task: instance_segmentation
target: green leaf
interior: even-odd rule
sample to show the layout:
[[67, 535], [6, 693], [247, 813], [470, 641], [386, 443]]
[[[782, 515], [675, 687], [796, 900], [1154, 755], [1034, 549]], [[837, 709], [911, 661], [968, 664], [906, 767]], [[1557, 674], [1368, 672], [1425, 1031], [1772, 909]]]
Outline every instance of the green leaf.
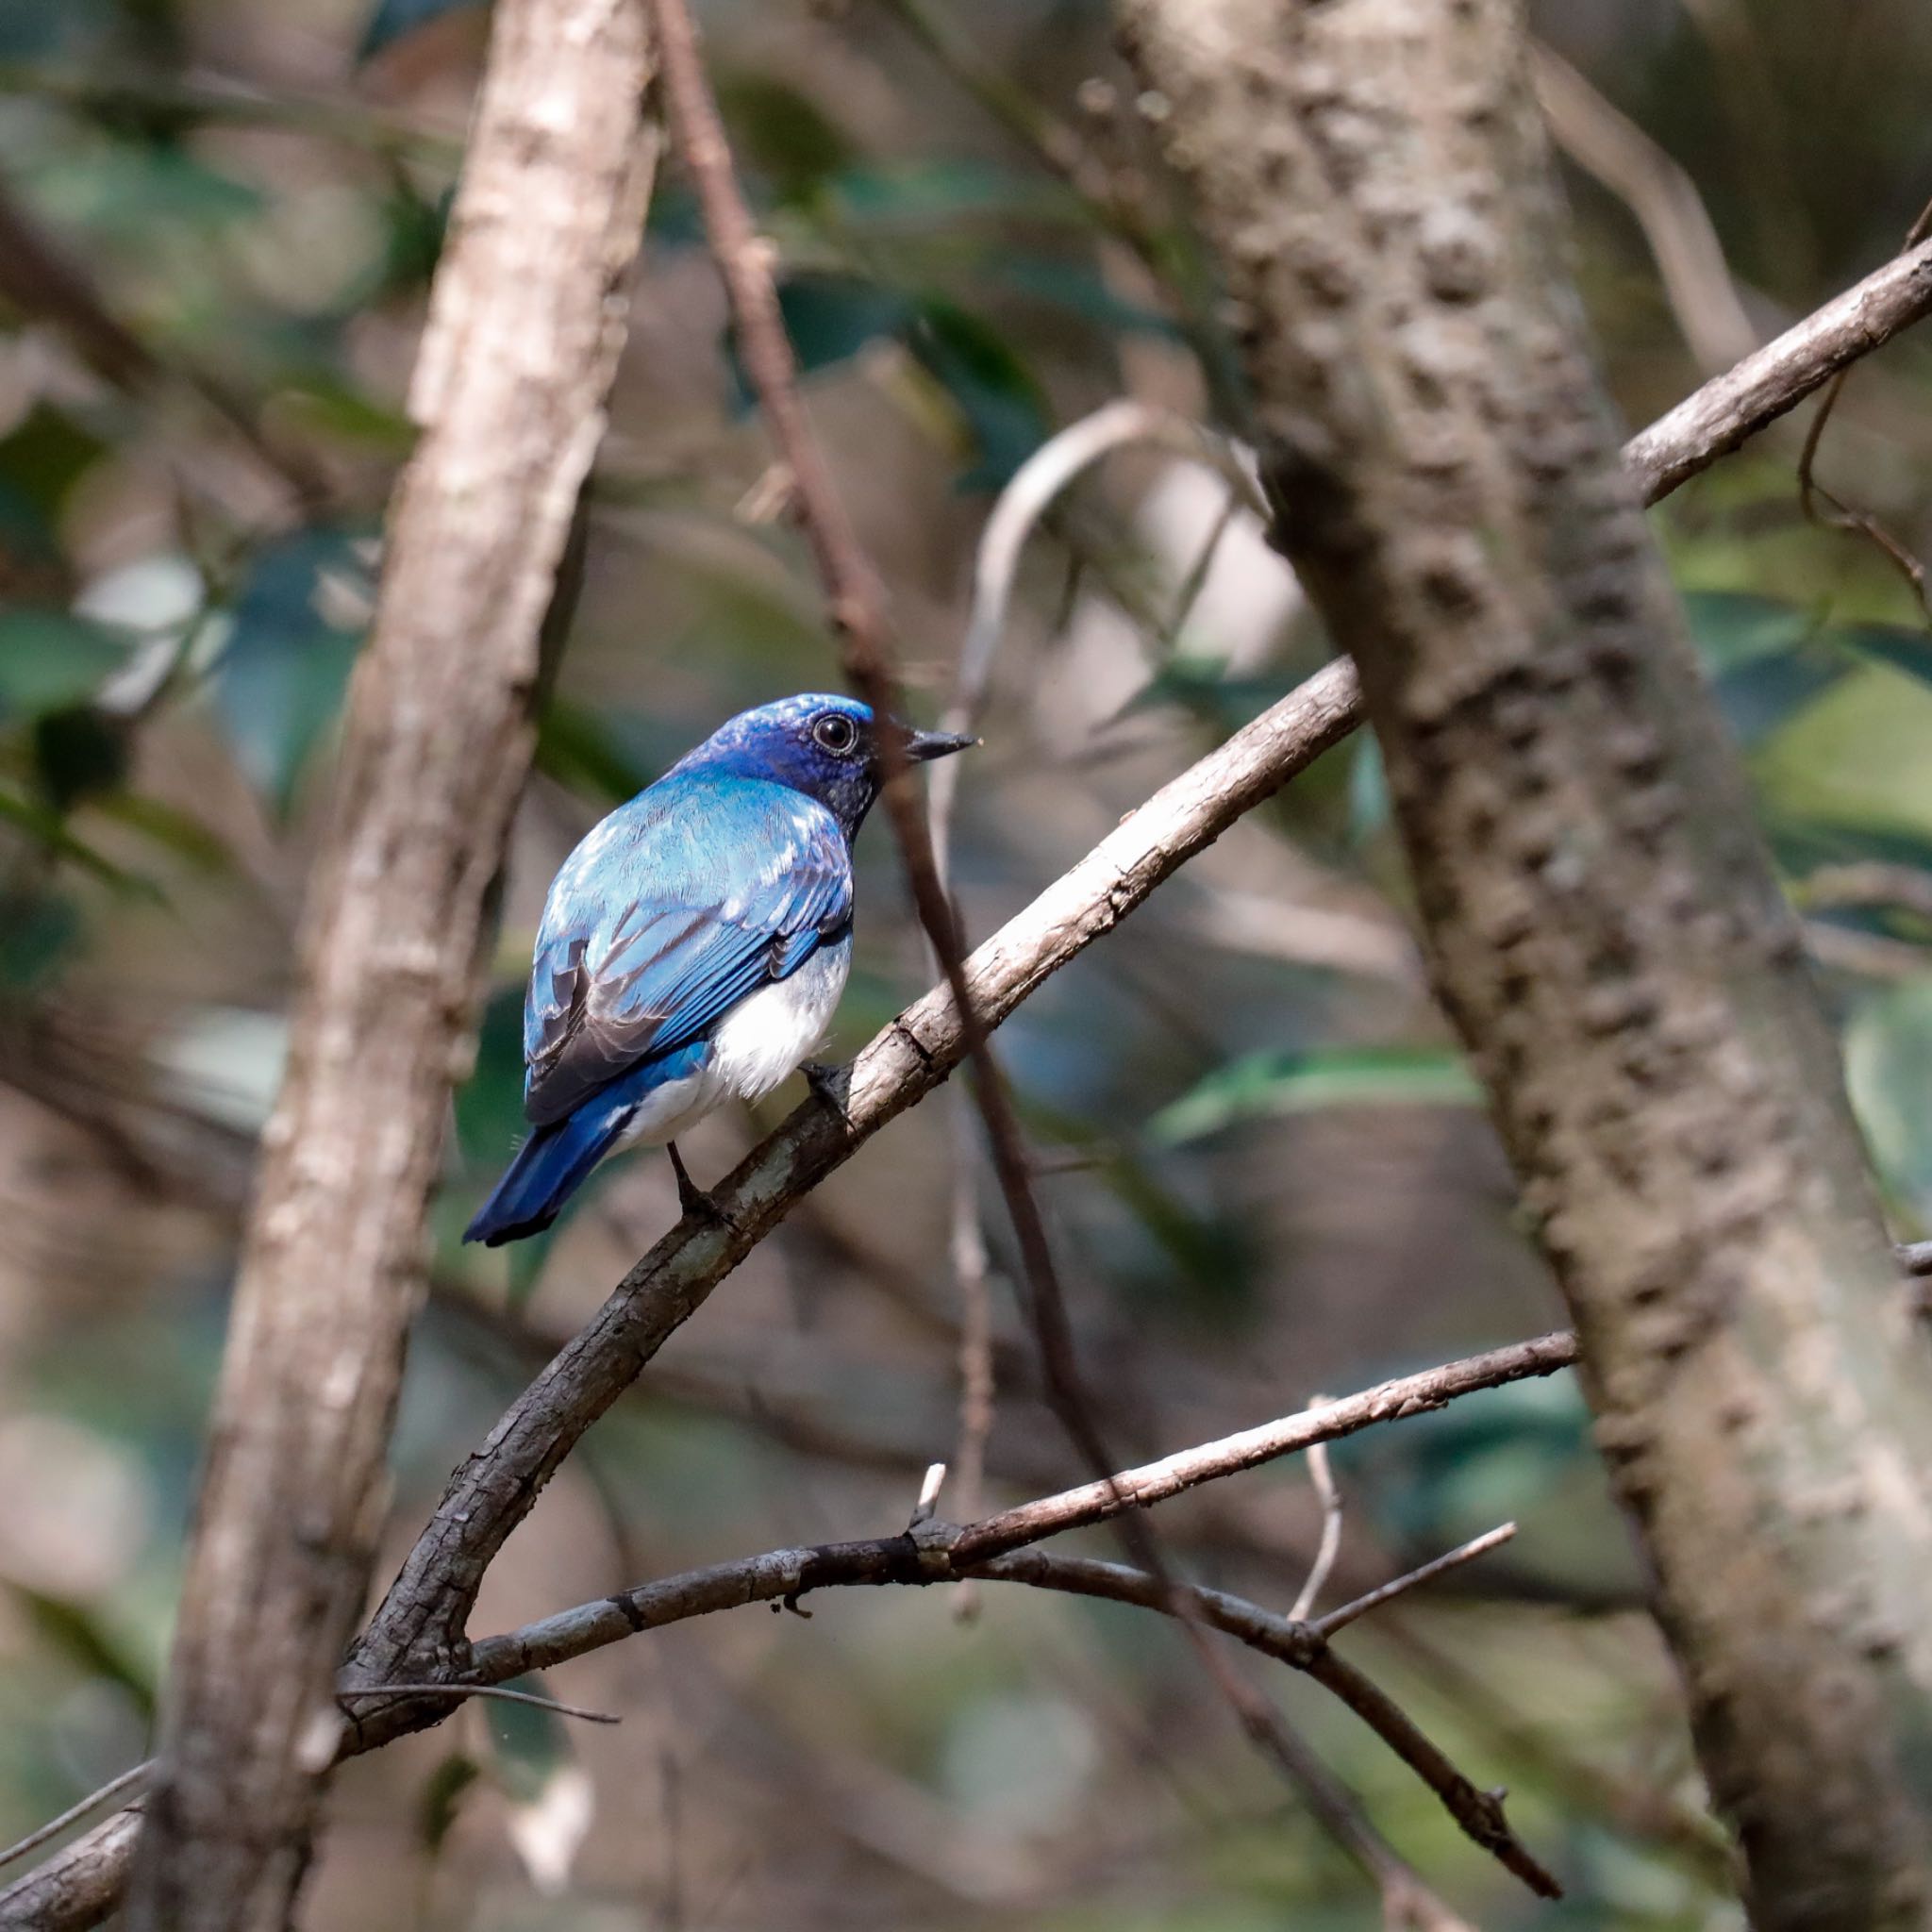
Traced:
[[107, 884], [136, 896], [160, 899], [159, 889], [152, 881], [125, 870], [69, 829], [58, 813], [45, 804], [0, 791], [0, 820], [13, 824], [55, 855], [70, 860]]
[[1248, 1056], [1214, 1073], [1155, 1116], [1146, 1129], [1151, 1141], [1172, 1146], [1202, 1139], [1240, 1121], [1284, 1115], [1324, 1108], [1391, 1105], [1468, 1107], [1481, 1104], [1483, 1094], [1458, 1055], [1444, 1047], [1359, 1047], [1299, 1053], [1264, 1053]]
[[363, 589], [368, 577], [346, 531], [320, 528], [299, 532], [266, 545], [254, 558], [233, 610], [231, 634], [212, 678], [214, 701], [245, 773], [276, 808], [286, 815], [308, 757], [340, 710], [361, 635], [325, 616], [322, 603], [332, 577]]
[[1182, 333], [1171, 320], [1155, 309], [1123, 298], [1091, 265], [1085, 261], [1014, 255], [1002, 251], [987, 264], [987, 272], [1002, 284], [1114, 333], [1145, 333], [1174, 341], [1183, 341]]
[[126, 724], [83, 704], [42, 714], [33, 724], [34, 767], [43, 794], [57, 810], [65, 813], [84, 800], [117, 791], [125, 782], [129, 767], [130, 745]]
[[232, 871], [232, 854], [220, 837], [187, 813], [163, 800], [124, 790], [93, 800], [92, 807], [94, 813], [125, 825], [202, 872], [215, 874]]
[[1747, 750], [1757, 745], [1847, 674], [1854, 661], [1808, 612], [1782, 600], [1725, 591], [1689, 593], [1683, 601], [1692, 638], [1710, 675], [1716, 696], [1732, 734]]
[[[593, 1813], [593, 1791], [558, 1714], [533, 1705], [489, 1699], [485, 1706], [485, 1720], [491, 1744], [491, 1772], [510, 1801], [509, 1837], [537, 1889], [549, 1894], [562, 1890]], [[533, 1674], [506, 1688], [544, 1694], [543, 1682]]]
[[773, 75], [740, 71], [720, 78], [717, 90], [720, 108], [732, 132], [741, 167], [763, 187], [771, 199], [783, 206], [807, 200], [830, 177], [852, 163], [856, 151], [847, 136], [803, 92]]
[[[1009, 222], [1070, 215], [1084, 220], [1079, 201], [1058, 184], [979, 161], [941, 158], [848, 168], [829, 184], [841, 216], [847, 225], [873, 229], [898, 227], [928, 232], [945, 224], [998, 217]], [[999, 267], [1018, 267], [1017, 258], [1001, 258]]]
[[471, 1756], [458, 1751], [441, 1758], [422, 1785], [418, 1797], [418, 1834], [420, 1842], [432, 1858], [438, 1855], [456, 1823], [466, 1796], [481, 1774], [481, 1766]]
[[485, 1008], [479, 1027], [475, 1070], [455, 1096], [457, 1140], [466, 1167], [479, 1176], [492, 1181], [527, 1128], [523, 1108], [525, 1075], [522, 1027], [522, 990], [508, 987], [493, 993]]
[[24, 892], [0, 892], [0, 986], [23, 993], [45, 985], [75, 954], [85, 930], [80, 911], [70, 897], [43, 889]]
[[1846, 1074], [1850, 1096], [1874, 1162], [1889, 1188], [1918, 1215], [1922, 1224], [1932, 1224], [1932, 1111], [1926, 1098], [1932, 1091], [1932, 974], [1883, 989], [1859, 1004], [1845, 1034]]
[[963, 419], [974, 445], [975, 462], [958, 481], [961, 491], [989, 491], [1000, 488], [1050, 434], [1049, 413], [1042, 392], [1021, 358], [988, 323], [949, 302], [932, 297], [924, 302], [906, 338], [908, 349], [931, 377], [941, 386]]
[[58, 520], [75, 484], [105, 453], [107, 446], [65, 411], [41, 400], [0, 442], [0, 543], [35, 561], [51, 560], [58, 556]]
[[1387, 828], [1391, 819], [1391, 807], [1385, 764], [1373, 728], [1358, 733], [1349, 765], [1348, 800], [1348, 826], [1350, 838], [1357, 844], [1365, 843]]
[[[917, 312], [909, 297], [856, 275], [807, 273], [787, 276], [778, 290], [780, 310], [801, 372], [808, 374], [852, 358], [874, 341], [901, 338]], [[748, 408], [755, 400], [732, 342], [728, 346], [741, 406]]]
[[40, 205], [57, 224], [82, 228], [98, 246], [147, 251], [176, 247], [182, 232], [214, 235], [262, 213], [268, 201], [256, 188], [203, 159], [199, 154], [166, 135], [120, 139], [63, 156], [58, 167], [43, 170], [35, 184]]
[[1255, 1257], [1241, 1230], [1235, 1224], [1200, 1212], [1162, 1181], [1153, 1166], [1134, 1150], [1105, 1139], [1082, 1117], [1030, 1094], [1020, 1097], [1027, 1129], [1066, 1148], [1081, 1149], [1097, 1179], [1111, 1192], [1159, 1253], [1162, 1299], [1170, 1302], [1174, 1274], [1186, 1280], [1191, 1291], [1185, 1303], [1191, 1314], [1220, 1320], [1246, 1306], [1255, 1279]]
[[1229, 676], [1224, 658], [1177, 652], [1168, 658], [1115, 715], [1121, 719], [1163, 705], [1173, 705], [1225, 735], [1239, 729], [1286, 695], [1294, 681], [1287, 676]]
[[128, 647], [125, 634], [103, 625], [58, 610], [20, 609], [0, 613], [0, 721], [35, 718], [65, 708], [92, 696], [102, 682], [126, 660]]
[[10, 1588], [28, 1611], [34, 1625], [54, 1651], [93, 1677], [109, 1680], [127, 1691], [142, 1714], [152, 1716], [156, 1685], [141, 1660], [92, 1607], [16, 1583]]
[[1847, 650], [1865, 659], [1883, 662], [1924, 684], [1932, 684], [1932, 634], [1922, 627], [1870, 623], [1835, 627], [1833, 634]]

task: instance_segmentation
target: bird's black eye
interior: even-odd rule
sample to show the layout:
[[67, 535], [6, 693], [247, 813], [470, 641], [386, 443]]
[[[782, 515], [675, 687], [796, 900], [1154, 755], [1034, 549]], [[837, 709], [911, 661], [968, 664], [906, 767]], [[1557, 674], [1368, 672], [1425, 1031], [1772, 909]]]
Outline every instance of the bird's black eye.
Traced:
[[812, 724], [812, 734], [817, 743], [827, 752], [840, 756], [851, 753], [858, 741], [858, 727], [851, 718], [841, 713], [829, 712], [820, 716]]

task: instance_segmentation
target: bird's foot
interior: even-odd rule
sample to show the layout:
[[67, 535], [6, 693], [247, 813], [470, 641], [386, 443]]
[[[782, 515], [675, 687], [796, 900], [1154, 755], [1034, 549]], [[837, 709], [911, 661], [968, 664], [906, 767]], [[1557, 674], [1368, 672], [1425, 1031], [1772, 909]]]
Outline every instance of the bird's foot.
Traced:
[[802, 1062], [799, 1069], [813, 1095], [838, 1116], [841, 1123], [850, 1124], [850, 1118], [846, 1104], [850, 1094], [851, 1072], [850, 1067], [810, 1060]]
[[667, 1142], [667, 1151], [673, 1166], [676, 1184], [681, 1216], [685, 1219], [709, 1223], [713, 1225], [729, 1229], [734, 1225], [710, 1194], [697, 1186], [690, 1174], [674, 1142]]

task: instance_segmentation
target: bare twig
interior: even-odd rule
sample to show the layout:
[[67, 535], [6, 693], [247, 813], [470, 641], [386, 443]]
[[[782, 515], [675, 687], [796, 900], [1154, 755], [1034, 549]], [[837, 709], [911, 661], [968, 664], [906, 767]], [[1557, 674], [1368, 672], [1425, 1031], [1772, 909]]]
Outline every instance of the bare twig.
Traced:
[[[1310, 1478], [1323, 1509], [1323, 1525], [1316, 1556], [1289, 1615], [1293, 1622], [1307, 1621], [1331, 1572], [1340, 1551], [1343, 1513], [1341, 1493], [1335, 1482], [1325, 1443], [1315, 1443], [1307, 1451], [1307, 1463]], [[1314, 1407], [1325, 1406], [1327, 1397], [1315, 1396]]]
[[1890, 908], [1907, 911], [1922, 919], [1932, 920], [1932, 871], [1906, 864], [1874, 860], [1820, 866], [1791, 886], [1790, 896], [1807, 912], [1850, 908]]
[[1573, 1364], [1576, 1357], [1574, 1337], [1559, 1331], [1412, 1376], [1401, 1377], [1351, 1396], [1112, 1476], [1108, 1484], [1092, 1483], [999, 1513], [973, 1526], [959, 1554], [961, 1561], [976, 1562], [1065, 1528], [1100, 1521], [1128, 1508], [1141, 1509], [1208, 1480], [1357, 1432], [1374, 1424], [1437, 1409], [1475, 1388], [1551, 1374]]
[[0, 95], [55, 103], [76, 112], [103, 117], [155, 116], [208, 125], [242, 126], [334, 141], [389, 155], [408, 155], [454, 165], [464, 150], [460, 126], [436, 126], [381, 109], [355, 97], [279, 89], [269, 92], [240, 79], [211, 71], [167, 73], [158, 70], [112, 72], [91, 60], [87, 65], [0, 60]]
[[1513, 1539], [1517, 1526], [1512, 1521], [1500, 1525], [1358, 1597], [1311, 1623], [1311, 1627], [1326, 1638], [1376, 1607], [1441, 1574], [1477, 1557]]
[[[1030, 455], [1001, 491], [975, 550], [973, 602], [941, 728], [960, 734], [974, 729], [983, 706], [1025, 542], [1054, 500], [1084, 471], [1110, 451], [1135, 443], [1158, 442], [1231, 472], [1238, 487], [1253, 497], [1253, 487], [1237, 459], [1195, 425], [1173, 413], [1125, 400], [1113, 402], [1064, 428]], [[967, 1515], [976, 1504], [995, 1394], [986, 1245], [980, 1222], [976, 1179], [980, 1155], [962, 1106], [954, 1103], [955, 1174], [950, 1244], [955, 1283], [961, 1308], [959, 1434], [956, 1457]], [[957, 760], [940, 763], [928, 776], [929, 833], [933, 866], [941, 887], [949, 891], [951, 835], [960, 773]], [[970, 1617], [977, 1596], [968, 1585], [956, 1597], [957, 1614]], [[1204, 553], [1201, 577], [1212, 549]]]
[[[1924, 612], [1932, 619], [1932, 592], [1928, 592], [1926, 566], [1871, 514], [1850, 507], [1815, 480], [1814, 468], [1822, 440], [1850, 374], [1848, 367], [1835, 374], [1807, 426], [1797, 471], [1800, 508], [1807, 520], [1820, 525], [1863, 536], [1883, 553], [1910, 586]], [[1903, 244], [1907, 252], [1924, 242], [1932, 230], [1932, 203], [1928, 203], [1911, 225]]]
[[[899, 1536], [779, 1551], [684, 1574], [573, 1609], [475, 1646], [472, 1668], [485, 1681], [547, 1669], [646, 1630], [759, 1601], [792, 1609], [806, 1593], [834, 1587], [950, 1584], [967, 1577], [1024, 1584], [1136, 1605], [1179, 1617], [1178, 1599], [1196, 1622], [1317, 1678], [1359, 1716], [1436, 1791], [1464, 1829], [1536, 1891], [1555, 1896], [1555, 1882], [1508, 1832], [1498, 1795], [1478, 1790], [1373, 1681], [1328, 1651], [1324, 1627], [1283, 1617], [1226, 1592], [1178, 1583], [1119, 1563], [1051, 1555], [1027, 1544], [1113, 1514], [1104, 1485], [1093, 1484], [1025, 1506], [1021, 1539], [991, 1523], [964, 1526], [919, 1522]], [[1372, 1392], [1245, 1435], [1202, 1445], [1167, 1461], [1187, 1466], [1204, 1482], [1251, 1467], [1256, 1438], [1307, 1448], [1300, 1432], [1318, 1415], [1334, 1427]], [[1305, 1791], [1309, 1782], [1306, 1752], [1286, 1729], [1270, 1726], [1265, 1745]], [[1315, 1802], [1355, 1853], [1364, 1851], [1357, 1824], [1329, 1810], [1338, 1797], [1331, 1782]], [[1380, 1601], [1481, 1551], [1467, 1546], [1385, 1589]], [[1127, 1471], [1113, 1478], [1112, 1492], [1153, 1501], [1147, 1471]], [[1486, 1357], [1489, 1373], [1521, 1369], [1541, 1343]], [[1492, 1547], [1503, 1539], [1493, 1532], [1479, 1547]], [[996, 1544], [998, 1555], [975, 1554]]]
[[1608, 100], [1577, 70], [1547, 46], [1533, 42], [1530, 59], [1537, 96], [1558, 144], [1575, 164], [1626, 204], [1641, 226], [1657, 265], [1672, 312], [1697, 363], [1707, 375], [1723, 371], [1752, 352], [1758, 340], [1732, 276], [1714, 225], [1691, 177], [1674, 158]]
[[[987, 1248], [977, 1200], [978, 1148], [964, 1109], [956, 1101], [950, 1111], [954, 1158], [949, 1251], [960, 1311], [958, 1344], [958, 1419], [955, 1456], [959, 1513], [970, 1520], [982, 1507], [985, 1461], [993, 1421], [997, 1391]], [[971, 1582], [960, 1587], [954, 1599], [954, 1614], [964, 1621], [974, 1615], [978, 1597]]]
[[97, 1925], [119, 1907], [144, 1820], [144, 1806], [139, 1803], [115, 1813], [0, 1894], [0, 1926], [7, 1932], [76, 1932]]
[[1932, 310], [1932, 243], [1922, 243], [1894, 258], [1693, 394], [1626, 443], [1623, 458], [1647, 503], [1655, 503], [1802, 401], [1824, 384]]
[[[816, 559], [829, 613], [843, 637], [845, 673], [881, 720], [898, 712], [896, 686], [881, 584], [858, 541], [804, 411], [767, 252], [757, 242], [685, 0], [651, 0], [674, 130], [696, 190], [737, 325], [739, 347], [781, 458], [793, 474], [795, 509]], [[1050, 1407], [1082, 1457], [1103, 1483], [1113, 1464], [1079, 1369], [1058, 1266], [1036, 1195], [1019, 1121], [968, 982], [958, 922], [914, 792], [906, 781], [903, 748], [890, 732], [880, 734], [887, 774], [885, 801], [920, 920], [953, 996], [993, 1169], [1011, 1221]], [[1168, 1602], [1201, 1660], [1255, 1744], [1296, 1783], [1301, 1758], [1274, 1707], [1237, 1676], [1207, 1638], [1186, 1594], [1171, 1588]], [[1150, 1529], [1136, 1517], [1123, 1517], [1120, 1533], [1138, 1564], [1167, 1590], [1172, 1580]]]
[[66, 1830], [73, 1824], [142, 1784], [154, 1769], [154, 1760], [149, 1759], [133, 1766], [0, 1853], [0, 1868], [13, 1864]]
[[612, 1726], [623, 1722], [620, 1716], [565, 1703], [532, 1692], [521, 1691], [496, 1685], [436, 1683], [380, 1683], [356, 1686], [337, 1693], [344, 1699], [384, 1695], [458, 1699], [473, 1697], [534, 1707], [563, 1717]]
[[[956, 1580], [1049, 1535], [1096, 1523], [1130, 1505], [1145, 1505], [1388, 1420], [1427, 1412], [1466, 1394], [1568, 1367], [1577, 1355], [1570, 1335], [1547, 1335], [1382, 1383], [1353, 1396], [1118, 1474], [1108, 1484], [1086, 1484], [963, 1529], [925, 1525], [918, 1541], [908, 1534], [816, 1552], [798, 1548], [689, 1573], [558, 1614], [465, 1651], [469, 1681], [505, 1683], [663, 1624], [747, 1604], [772, 1604], [832, 1583], [887, 1579], [934, 1539], [949, 1541], [948, 1573], [915, 1580]], [[118, 1898], [140, 1815], [130, 1810], [117, 1815], [0, 1896], [0, 1928], [72, 1932], [93, 1924]], [[339, 1748], [348, 1757], [443, 1720], [439, 1699], [399, 1698], [355, 1722]], [[1399, 1711], [1392, 1724], [1407, 1761], [1419, 1751]], [[854, 1570], [877, 1569], [877, 1577], [838, 1574], [814, 1558], [834, 1556]], [[347, 1673], [339, 1694], [353, 1694], [362, 1687]], [[1369, 1698], [1375, 1723], [1392, 1722], [1383, 1708]], [[1441, 1771], [1424, 1745], [1421, 1762]], [[1347, 1691], [1357, 1692], [1354, 1677], [1341, 1674]]]

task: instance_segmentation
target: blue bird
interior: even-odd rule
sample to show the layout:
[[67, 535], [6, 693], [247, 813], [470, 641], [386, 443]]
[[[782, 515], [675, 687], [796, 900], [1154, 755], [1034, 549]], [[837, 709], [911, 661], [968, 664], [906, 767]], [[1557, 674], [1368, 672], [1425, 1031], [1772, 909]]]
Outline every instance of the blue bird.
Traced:
[[[710, 1208], [678, 1158], [675, 1138], [726, 1100], [758, 1100], [799, 1066], [824, 1033], [850, 969], [854, 908], [852, 843], [882, 785], [881, 732], [865, 704], [814, 692], [741, 713], [586, 836], [555, 876], [541, 918], [525, 1013], [525, 1113], [534, 1128], [466, 1230], [464, 1240], [495, 1246], [542, 1231], [611, 1148], [636, 1140], [667, 1143], [686, 1213]], [[912, 731], [888, 721], [909, 762], [941, 758], [975, 742], [970, 737]]]

